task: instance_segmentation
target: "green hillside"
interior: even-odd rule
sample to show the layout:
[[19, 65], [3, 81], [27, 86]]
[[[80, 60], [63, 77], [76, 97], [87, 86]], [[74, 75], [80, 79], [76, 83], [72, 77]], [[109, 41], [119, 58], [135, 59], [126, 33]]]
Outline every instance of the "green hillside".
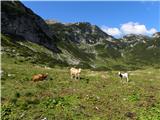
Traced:
[[[80, 80], [74, 80], [70, 78], [69, 68], [65, 67], [61, 68], [57, 67], [49, 69], [45, 69], [45, 67], [38, 65], [34, 65], [28, 61], [20, 61], [20, 57], [8, 57], [11, 56], [4, 53], [2, 55], [2, 69], [1, 88], [2, 92], [1, 97], [1, 116], [2, 120], [8, 120], [12, 119], [21, 120], [37, 120], [46, 118], [48, 120], [60, 120], [58, 119], [64, 120], [68, 119], [73, 120], [110, 120], [108, 119], [119, 120], [133, 119], [142, 120], [160, 120], [160, 90], [159, 75], [160, 69], [150, 68], [149, 67], [144, 70], [136, 70], [129, 73], [129, 83], [125, 83], [125, 78], [122, 82], [117, 75], [118, 71], [93, 71], [89, 69], [82, 69], [81, 78]], [[47, 79], [36, 83], [31, 81], [32, 75], [41, 73], [48, 73], [49, 75]]]
[[[30, 9], [26, 7], [19, 1], [12, 1], [4, 2], [3, 0], [2, 5], [1, 56], [1, 68], [0, 72], [1, 76], [1, 119], [4, 120], [160, 120], [160, 32], [158, 32], [149, 37], [147, 36], [130, 34], [118, 39], [115, 38], [102, 31], [98, 26], [86, 22], [70, 23], [65, 23], [63, 24], [52, 20], [46, 21], [36, 14]], [[80, 68], [82, 69], [79, 80], [72, 79], [70, 75], [70, 67]], [[33, 82], [32, 77], [38, 74], [46, 74], [48, 75], [46, 79], [41, 81]], [[125, 79], [121, 79], [117, 72], [126, 72], [130, 75], [128, 84]]]
[[29, 63], [52, 67], [57, 66], [63, 67], [68, 66], [75, 66], [84, 68], [88, 68], [98, 70], [132, 70], [148, 66], [152, 66], [159, 67], [160, 61], [160, 53], [159, 40], [155, 40], [156, 42], [153, 41], [153, 40], [146, 43], [138, 43], [136, 46], [132, 47], [122, 48], [118, 49], [117, 47], [113, 46], [113, 47], [109, 44], [105, 42], [94, 44], [93, 45], [81, 43], [80, 44], [76, 44], [72, 42], [67, 41], [63, 41], [57, 42], [57, 46], [62, 52], [59, 54], [53, 52], [44, 47], [28, 41], [23, 40], [23, 38], [13, 36], [9, 35], [3, 35], [2, 33], [2, 52], [4, 52], [4, 55], [8, 55], [10, 57], [14, 57], [16, 61], [31, 62]]

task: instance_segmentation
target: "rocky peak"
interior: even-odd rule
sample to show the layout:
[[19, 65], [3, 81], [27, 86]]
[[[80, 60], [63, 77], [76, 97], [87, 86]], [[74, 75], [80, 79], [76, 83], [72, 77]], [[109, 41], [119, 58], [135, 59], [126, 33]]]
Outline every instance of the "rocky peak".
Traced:
[[157, 32], [153, 34], [152, 37], [155, 38], [160, 38], [160, 32]]
[[133, 47], [138, 44], [141, 43], [146, 44], [150, 38], [150, 37], [143, 35], [130, 34], [123, 36], [123, 38], [121, 40], [122, 44], [127, 47], [129, 47], [127, 46]]
[[129, 34], [124, 36], [123, 35], [123, 40], [128, 41], [134, 41], [132, 40], [140, 41], [146, 39], [150, 38], [149, 37], [144, 35], [139, 35], [133, 34]]
[[17, 1], [2, 1], [1, 4], [1, 25], [2, 33], [5, 34], [16, 35], [22, 37], [26, 40], [42, 45], [51, 50], [55, 52], [59, 52], [59, 50], [56, 46], [55, 41], [56, 40], [58, 39], [55, 37], [53, 37], [53, 35], [49, 29], [48, 25], [47, 25], [41, 17], [37, 15], [30, 9], [24, 6], [21, 2]]
[[50, 25], [49, 25], [52, 30], [53, 33], [57, 34], [57, 36], [61, 37], [59, 38], [67, 41], [73, 41], [71, 42], [79, 43], [84, 42], [82, 43], [92, 44], [105, 40], [109, 40], [114, 39], [113, 37], [107, 34], [101, 30], [98, 26], [94, 25], [92, 25], [88, 22], [76, 22], [78, 23], [73, 23], [67, 24], [57, 23]]
[[55, 20], [52, 20], [48, 19], [44, 21], [49, 25], [52, 24], [61, 23]]

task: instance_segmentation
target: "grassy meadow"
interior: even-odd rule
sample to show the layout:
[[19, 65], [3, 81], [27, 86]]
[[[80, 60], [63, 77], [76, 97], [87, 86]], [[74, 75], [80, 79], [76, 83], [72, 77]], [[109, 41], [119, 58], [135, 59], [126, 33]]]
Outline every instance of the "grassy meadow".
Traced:
[[[13, 58], [7, 56], [9, 55], [2, 55], [2, 65], [1, 88], [1, 120], [40, 120], [46, 118], [49, 120], [160, 120], [160, 69], [148, 67], [144, 69], [132, 71], [129, 71], [129, 83], [126, 83], [125, 80], [121, 81], [117, 74], [119, 71], [92, 71], [88, 69], [83, 69], [81, 75], [81, 80], [75, 80], [70, 78], [69, 69], [68, 67], [56, 67], [49, 69], [23, 61], [17, 61]], [[43, 81], [37, 82], [31, 82], [32, 75], [39, 73], [48, 73], [49, 75], [47, 79]]]
[[[25, 0], [18, 1], [10, 0], [10, 2], [2, 2], [2, 13], [1, 49], [0, 55], [1, 65], [0, 73], [1, 81], [1, 119], [4, 120], [160, 120], [160, 33], [155, 25], [159, 23], [154, 21], [151, 25], [152, 18], [150, 15], [157, 15], [160, 11], [154, 12], [159, 7], [157, 3], [153, 12], [149, 12], [154, 4], [150, 0], [152, 7], [148, 7], [149, 3], [143, 0], [133, 4], [136, 10], [138, 14], [127, 6], [129, 3], [120, 4], [118, 8], [119, 1], [115, 5], [116, 9], [111, 9], [114, 5], [111, 3], [106, 5], [107, 10], [105, 13], [105, 3], [99, 4], [97, 0], [93, 5], [77, 3], [66, 2], [60, 3], [56, 0], [58, 7], [51, 6], [55, 9], [49, 9], [52, 3], [48, 2], [47, 6], [42, 9], [44, 2], [40, 4], [39, 9]], [[79, 80], [72, 79], [70, 75], [70, 67], [82, 68]], [[48, 77], [44, 81], [33, 82], [32, 77], [37, 74], [45, 74], [48, 73]], [[129, 81], [128, 84], [124, 78], [122, 81], [118, 74], [119, 71], [129, 73]], [[109, 24], [107, 25], [101, 23], [106, 15]], [[144, 12], [146, 17], [149, 15], [148, 19], [143, 18], [142, 12], [146, 9], [148, 13]], [[134, 20], [136, 17], [136, 22], [130, 22], [130, 16]], [[114, 20], [117, 27], [113, 28], [108, 26], [114, 26]], [[107, 15], [112, 15], [112, 17], [117, 19], [113, 20]], [[65, 4], [72, 9], [65, 9]], [[67, 14], [70, 12], [77, 12], [77, 14]], [[62, 13], [61, 10], [65, 10], [65, 17]], [[111, 14], [114, 10], [118, 10], [115, 14]], [[97, 8], [94, 12], [90, 7]], [[127, 7], [128, 11], [121, 12], [121, 10], [125, 10]], [[47, 7], [49, 10], [50, 13], [47, 13]], [[73, 15], [77, 16], [72, 20]], [[56, 18], [53, 21], [49, 18]], [[83, 7], [78, 10], [78, 6]], [[70, 5], [74, 5], [73, 9]], [[40, 13], [44, 11], [44, 15]], [[139, 16], [134, 17], [134, 14]], [[116, 35], [109, 34], [110, 32]], [[86, 20], [84, 19], [86, 14]], [[99, 11], [101, 8], [102, 12]], [[107, 7], [109, 5], [112, 7]], [[84, 15], [80, 14], [82, 12]]]

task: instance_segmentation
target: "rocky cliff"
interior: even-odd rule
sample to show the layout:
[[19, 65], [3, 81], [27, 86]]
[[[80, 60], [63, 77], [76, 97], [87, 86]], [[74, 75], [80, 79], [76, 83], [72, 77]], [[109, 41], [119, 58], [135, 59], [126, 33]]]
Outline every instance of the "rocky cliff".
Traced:
[[71, 41], [75, 43], [82, 43], [93, 44], [104, 41], [112, 41], [114, 38], [111, 36], [102, 31], [99, 27], [95, 25], [91, 25], [91, 24], [87, 22], [83, 22], [73, 23], [64, 24], [57, 22], [53, 21], [53, 23], [51, 20], [47, 20], [46, 22], [49, 26], [53, 33], [57, 35], [60, 39], [67, 41]]
[[41, 17], [37, 15], [30, 9], [24, 6], [21, 2], [17, 1], [2, 1], [1, 4], [1, 25], [2, 33], [11, 35], [23, 37], [26, 40], [42, 45], [51, 50], [54, 52], [59, 52], [59, 50], [56, 46], [55, 41], [57, 41], [57, 39], [50, 31], [47, 25]]

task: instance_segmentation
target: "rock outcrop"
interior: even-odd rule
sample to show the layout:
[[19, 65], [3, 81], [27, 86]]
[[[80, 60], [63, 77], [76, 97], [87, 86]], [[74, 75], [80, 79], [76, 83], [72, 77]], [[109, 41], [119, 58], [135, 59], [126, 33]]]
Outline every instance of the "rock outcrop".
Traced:
[[51, 32], [48, 27], [48, 26], [41, 17], [32, 12], [32, 10], [24, 6], [21, 2], [17, 1], [4, 1], [2, 2], [1, 3], [1, 8], [1, 29], [3, 34], [7, 34], [17, 36], [23, 37], [26, 40], [42, 45], [51, 50], [54, 52], [60, 52], [60, 51], [56, 46], [55, 41], [57, 41], [57, 39]]
[[49, 28], [53, 30], [51, 31], [58, 36], [61, 40], [67, 41], [71, 41], [75, 43], [81, 43], [94, 44], [98, 42], [107, 41], [112, 41], [114, 38], [111, 36], [102, 31], [99, 27], [95, 25], [91, 25], [91, 24], [87, 22], [83, 22], [73, 23], [64, 24], [57, 22], [53, 23], [55, 22], [48, 22], [48, 20], [45, 22], [51, 27]]
[[160, 32], [157, 32], [153, 34], [152, 37], [155, 38], [160, 38]]

